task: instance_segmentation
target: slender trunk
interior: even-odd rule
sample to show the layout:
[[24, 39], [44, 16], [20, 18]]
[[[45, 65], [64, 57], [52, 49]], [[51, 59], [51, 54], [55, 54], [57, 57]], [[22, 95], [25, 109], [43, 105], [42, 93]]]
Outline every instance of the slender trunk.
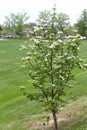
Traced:
[[[51, 53], [51, 81], [52, 85], [54, 84], [54, 80], [53, 71], [53, 64], [52, 66], [53, 62], [53, 50]], [[58, 130], [58, 126], [57, 121], [56, 112], [54, 108], [52, 111], [52, 112], [54, 123], [55, 130]], [[52, 21], [52, 30], [55, 35], [54, 23], [55, 21], [55, 12], [56, 8], [55, 7], [55, 3], [54, 5], [53, 12], [54, 10]], [[52, 101], [54, 98], [54, 90], [53, 85], [52, 88]], [[53, 107], [53, 104], [52, 105]]]
[[54, 123], [55, 130], [58, 130], [58, 125], [57, 121], [56, 112], [55, 110], [52, 110], [52, 112]]

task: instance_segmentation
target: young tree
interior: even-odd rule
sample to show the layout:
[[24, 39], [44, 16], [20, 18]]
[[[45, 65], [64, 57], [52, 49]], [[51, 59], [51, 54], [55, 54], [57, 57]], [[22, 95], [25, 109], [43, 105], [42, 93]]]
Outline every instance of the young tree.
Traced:
[[34, 87], [33, 92], [31, 88], [28, 92], [24, 87], [21, 87], [21, 89], [26, 96], [31, 100], [37, 100], [43, 103], [48, 111], [49, 110], [50, 110], [53, 116], [55, 130], [58, 130], [58, 124], [56, 115], [59, 110], [59, 107], [61, 103], [63, 100], [62, 96], [65, 95], [65, 90], [67, 87], [71, 87], [70, 81], [74, 78], [73, 77], [72, 70], [77, 67], [83, 68], [82, 67], [82, 60], [79, 56], [78, 53], [80, 41], [83, 38], [79, 35], [71, 36], [66, 37], [66, 39], [63, 38], [63, 33], [60, 31], [55, 31], [55, 8], [53, 13], [50, 18], [51, 20], [51, 22], [48, 27], [46, 24], [45, 24], [39, 27], [40, 28], [36, 27], [33, 33], [35, 34], [32, 38], [32, 43], [28, 45], [30, 46], [25, 47], [23, 44], [22, 48], [27, 50], [27, 55], [23, 59], [26, 67], [28, 67], [28, 71], [30, 84], [32, 84], [32, 85], [28, 87]]

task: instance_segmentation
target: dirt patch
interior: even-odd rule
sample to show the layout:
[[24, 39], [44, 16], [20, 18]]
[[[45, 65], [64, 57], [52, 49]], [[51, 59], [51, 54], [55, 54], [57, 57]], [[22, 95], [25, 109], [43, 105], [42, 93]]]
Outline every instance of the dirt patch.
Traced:
[[[82, 121], [84, 119], [84, 115], [87, 110], [87, 97], [83, 97], [83, 98], [80, 99], [82, 100], [79, 99], [75, 101], [71, 101], [63, 107], [60, 108], [60, 112], [57, 116], [58, 122], [60, 127], [63, 128], [70, 125], [70, 124], [75, 122], [78, 121], [79, 121], [80, 117]], [[54, 122], [53, 121], [52, 115], [50, 113], [46, 113], [46, 115], [50, 116], [50, 118], [49, 122], [46, 122], [46, 119], [44, 119], [38, 120], [33, 122], [33, 121], [30, 123], [29, 130], [49, 130], [47, 129], [52, 130], [54, 130], [53, 125]]]
[[[29, 128], [29, 130], [46, 130], [51, 127], [52, 129], [53, 130], [53, 123], [54, 123], [51, 113], [50, 115], [50, 119], [48, 123], [46, 120], [47, 119], [38, 120], [34, 122], [31, 122], [31, 124]], [[67, 116], [66, 118], [64, 114], [64, 116], [60, 116], [60, 118], [57, 114], [58, 120], [56, 121], [60, 122], [68, 120], [67, 119]]]

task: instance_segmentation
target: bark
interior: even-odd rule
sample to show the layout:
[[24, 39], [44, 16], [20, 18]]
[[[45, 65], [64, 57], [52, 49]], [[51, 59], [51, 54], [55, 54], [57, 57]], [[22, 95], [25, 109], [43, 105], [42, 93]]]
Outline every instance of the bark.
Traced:
[[57, 121], [56, 112], [55, 110], [52, 110], [52, 112], [54, 123], [55, 130], [58, 130], [58, 125]]

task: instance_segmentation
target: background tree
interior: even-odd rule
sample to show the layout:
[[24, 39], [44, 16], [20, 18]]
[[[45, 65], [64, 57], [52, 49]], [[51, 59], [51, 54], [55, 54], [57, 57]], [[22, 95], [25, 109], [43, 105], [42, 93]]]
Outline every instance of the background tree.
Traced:
[[69, 17], [68, 15], [63, 13], [59, 13], [58, 15], [57, 13], [57, 20], [58, 26], [58, 30], [63, 32], [66, 33], [65, 30], [66, 28], [67, 30], [70, 26]]
[[5, 17], [6, 19], [4, 24], [6, 29], [7, 29], [8, 33], [8, 34], [15, 35], [19, 35], [21, 38], [23, 35], [23, 31], [26, 26], [27, 22], [29, 18], [29, 17], [26, 12], [22, 13], [16, 13], [18, 14], [11, 13], [10, 16]]
[[0, 35], [1, 35], [3, 30], [2, 25], [0, 25]]
[[3, 29], [1, 25], [0, 26], [0, 31], [4, 30]]
[[10, 34], [14, 35], [15, 33], [15, 14], [11, 13], [10, 16], [6, 16], [5, 19], [6, 19], [4, 25], [6, 29], [8, 32], [8, 34]]
[[75, 26], [78, 30], [79, 34], [83, 35], [81, 36], [86, 36], [87, 38], [87, 9], [84, 9], [82, 12], [82, 13], [79, 19], [75, 25]]
[[[82, 67], [82, 59], [79, 58], [78, 51], [79, 45], [82, 38], [78, 34], [74, 36], [69, 36], [65, 39], [63, 39], [63, 32], [59, 31], [55, 33], [55, 24], [56, 20], [55, 13], [55, 9], [54, 12], [50, 17], [51, 21], [48, 26], [45, 24], [39, 27], [36, 27], [33, 33], [37, 34], [33, 37], [32, 38], [32, 43], [27, 46], [22, 45], [22, 49], [27, 49], [27, 56], [22, 58], [24, 62], [25, 67], [28, 67], [29, 81], [30, 84], [32, 84], [28, 87], [32, 88], [28, 91], [23, 87], [21, 87], [21, 89], [26, 96], [31, 100], [37, 100], [44, 103], [42, 104], [45, 105], [46, 110], [50, 110], [53, 116], [55, 130], [58, 130], [58, 126], [57, 119], [56, 115], [59, 110], [59, 106], [60, 106], [63, 100], [62, 96], [65, 95], [65, 90], [67, 87], [71, 87], [70, 81], [72, 80], [74, 76], [73, 77], [72, 70], [77, 67], [83, 68]], [[45, 33], [45, 37], [43, 37], [43, 33]], [[46, 28], [45, 29], [45, 30], [42, 29]]]

